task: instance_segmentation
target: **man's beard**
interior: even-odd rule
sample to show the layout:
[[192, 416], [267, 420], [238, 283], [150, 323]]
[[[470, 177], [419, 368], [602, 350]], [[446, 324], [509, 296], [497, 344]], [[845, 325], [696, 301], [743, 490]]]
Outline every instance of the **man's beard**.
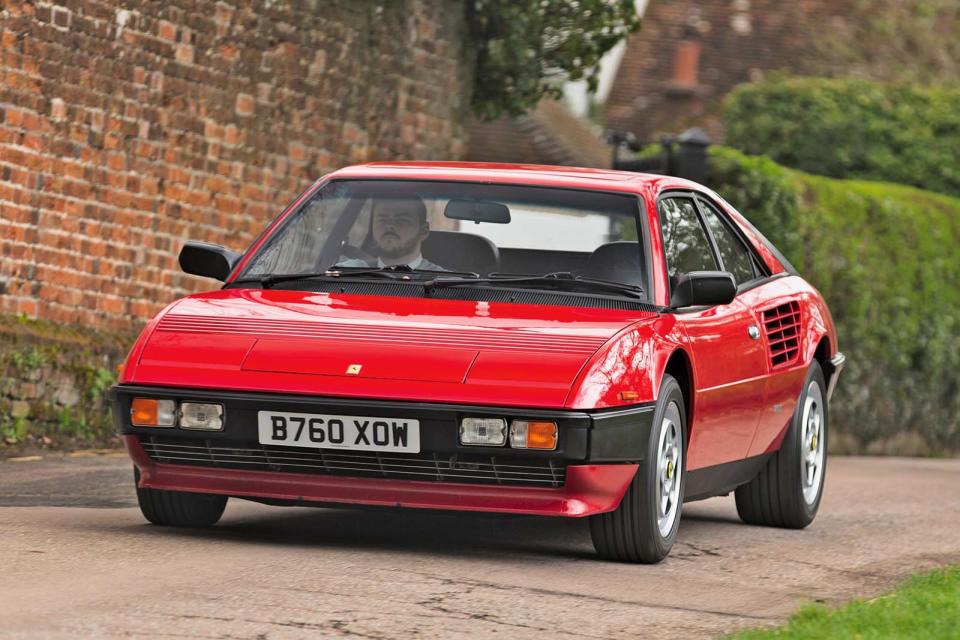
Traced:
[[413, 252], [417, 249], [419, 242], [418, 238], [415, 236], [406, 242], [401, 244], [394, 243], [389, 247], [385, 247], [377, 243], [380, 258], [395, 259], [407, 255]]

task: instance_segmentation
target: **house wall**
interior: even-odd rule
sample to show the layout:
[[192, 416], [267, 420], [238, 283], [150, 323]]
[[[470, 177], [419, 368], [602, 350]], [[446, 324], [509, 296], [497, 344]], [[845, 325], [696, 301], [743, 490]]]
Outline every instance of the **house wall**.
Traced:
[[843, 74], [844, 69], [837, 66], [838, 58], [828, 51], [832, 41], [822, 35], [827, 32], [839, 37], [849, 26], [850, 12], [858, 0], [804, 0], [800, 2], [778, 0], [651, 0], [644, 16], [642, 29], [631, 36], [606, 103], [606, 118], [609, 128], [632, 131], [645, 141], [654, 141], [659, 133], [678, 133], [691, 126], [703, 127], [713, 139], [723, 138], [719, 102], [737, 84], [758, 79], [773, 71], [825, 75]]

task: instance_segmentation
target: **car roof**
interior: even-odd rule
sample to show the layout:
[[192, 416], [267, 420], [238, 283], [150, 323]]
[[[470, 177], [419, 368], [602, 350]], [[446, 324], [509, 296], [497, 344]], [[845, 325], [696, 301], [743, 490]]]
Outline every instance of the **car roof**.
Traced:
[[547, 165], [439, 161], [385, 161], [349, 166], [327, 175], [325, 179], [343, 179], [348, 178], [462, 181], [471, 182], [498, 182], [503, 183], [582, 188], [610, 191], [647, 192], [650, 188], [655, 192], [668, 188], [687, 188], [704, 189], [701, 185], [675, 177], [616, 170]]

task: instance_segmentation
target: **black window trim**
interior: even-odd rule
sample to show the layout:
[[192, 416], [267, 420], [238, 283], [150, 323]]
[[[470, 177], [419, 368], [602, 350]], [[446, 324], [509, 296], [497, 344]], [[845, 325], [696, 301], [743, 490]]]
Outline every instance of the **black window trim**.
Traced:
[[[764, 262], [738, 225], [730, 220], [725, 210], [721, 207], [708, 195], [702, 192], [690, 189], [676, 188], [662, 191], [657, 196], [655, 204], [660, 231], [662, 249], [662, 265], [668, 286], [667, 295], [668, 305], [671, 293], [669, 271], [666, 261], [666, 248], [663, 244], [662, 219], [660, 204], [662, 200], [674, 197], [686, 197], [696, 201], [700, 198], [713, 205], [724, 224], [730, 228], [746, 247], [752, 259], [761, 270], [761, 275], [737, 286], [737, 298], [742, 294], [779, 278], [796, 275], [795, 271], [788, 269], [782, 273], [771, 274]], [[699, 219], [707, 234], [708, 242], [711, 246], [711, 252], [718, 265], [722, 265], [713, 235], [702, 216], [699, 201], [695, 207]], [[681, 310], [668, 308], [669, 312], [680, 314], [701, 311], [709, 307], [701, 306], [691, 307]]]
[[[701, 226], [704, 228], [703, 233], [707, 241], [707, 246], [710, 250], [710, 253], [719, 270], [721, 263], [717, 251], [705, 226], [698, 207], [694, 195], [693, 191], [685, 191], [678, 189], [673, 189], [666, 191], [657, 196], [657, 221], [660, 225], [660, 243], [663, 249], [663, 273], [667, 278], [667, 282], [670, 283], [670, 267], [667, 263], [667, 247], [663, 237], [663, 211], [660, 207], [660, 203], [664, 200], [669, 200], [675, 198], [684, 198], [693, 202], [693, 212]], [[670, 298], [671, 291], [667, 291], [667, 298]]]
[[[723, 225], [732, 232], [734, 236], [746, 251], [754, 270], [754, 277], [742, 283], [738, 283], [738, 294], [742, 288], [750, 286], [754, 281], [770, 277], [769, 270], [764, 266], [762, 260], [750, 242], [744, 236], [742, 230], [731, 220], [724, 210], [703, 193], [693, 191], [702, 220], [711, 241], [715, 246], [717, 256], [720, 257], [719, 247], [710, 225], [705, 222], [704, 203], [712, 207]], [[720, 258], [721, 268], [726, 271]]]

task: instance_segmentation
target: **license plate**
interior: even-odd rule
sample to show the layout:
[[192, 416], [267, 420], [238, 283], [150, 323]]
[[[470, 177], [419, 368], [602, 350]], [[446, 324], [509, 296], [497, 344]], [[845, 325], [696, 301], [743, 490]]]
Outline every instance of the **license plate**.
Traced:
[[264, 411], [258, 411], [258, 435], [260, 444], [290, 446], [325, 449], [336, 449], [416, 453], [420, 453], [419, 421], [404, 418], [367, 417]]

